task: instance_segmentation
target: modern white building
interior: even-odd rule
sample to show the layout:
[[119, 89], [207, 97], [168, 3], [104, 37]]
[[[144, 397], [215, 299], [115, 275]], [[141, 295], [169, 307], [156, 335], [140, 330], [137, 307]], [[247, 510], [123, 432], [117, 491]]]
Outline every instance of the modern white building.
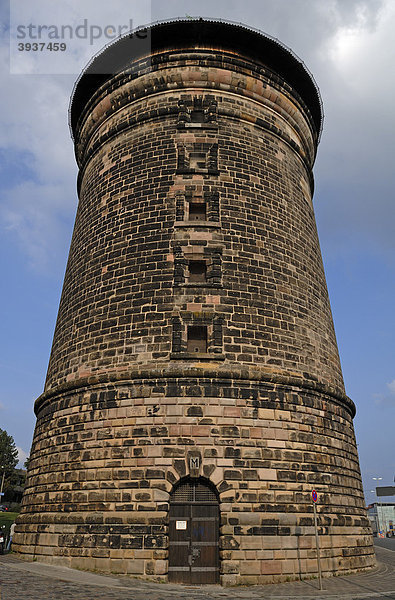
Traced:
[[376, 502], [368, 506], [368, 515], [372, 525], [373, 535], [376, 537], [388, 537], [395, 536], [395, 531], [394, 527], [395, 521], [395, 503]]

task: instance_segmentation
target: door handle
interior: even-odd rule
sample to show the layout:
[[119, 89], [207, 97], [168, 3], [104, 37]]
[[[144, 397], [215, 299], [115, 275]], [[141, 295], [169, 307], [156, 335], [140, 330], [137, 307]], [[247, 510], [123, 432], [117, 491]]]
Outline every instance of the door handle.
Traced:
[[188, 560], [190, 565], [192, 565], [195, 560], [196, 559], [200, 558], [201, 551], [200, 548], [194, 547], [191, 548], [191, 552], [189, 555]]

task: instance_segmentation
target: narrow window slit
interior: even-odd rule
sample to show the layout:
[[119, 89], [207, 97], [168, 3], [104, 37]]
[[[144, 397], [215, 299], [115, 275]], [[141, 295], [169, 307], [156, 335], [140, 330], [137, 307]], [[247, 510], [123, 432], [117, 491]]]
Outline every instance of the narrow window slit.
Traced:
[[187, 331], [187, 351], [191, 353], [207, 353], [207, 326], [188, 326]]
[[206, 210], [206, 203], [204, 202], [189, 202], [189, 220], [192, 221], [205, 221], [207, 217]]
[[205, 122], [205, 118], [204, 111], [202, 110], [192, 110], [190, 114], [192, 124], [193, 123], [203, 123]]
[[206, 262], [199, 260], [190, 260], [189, 263], [189, 280], [188, 278], [189, 283], [203, 283], [207, 281], [206, 277], [207, 271]]
[[207, 156], [205, 152], [191, 152], [190, 154], [189, 161], [189, 165], [190, 169], [195, 170], [206, 169], [207, 167]]

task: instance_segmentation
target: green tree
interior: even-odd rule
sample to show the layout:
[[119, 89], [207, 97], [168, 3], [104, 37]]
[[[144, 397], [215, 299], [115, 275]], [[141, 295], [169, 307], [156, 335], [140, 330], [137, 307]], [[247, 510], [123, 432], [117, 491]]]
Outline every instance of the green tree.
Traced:
[[0, 476], [1, 478], [4, 472], [6, 480], [13, 475], [15, 468], [18, 462], [18, 453], [13, 437], [7, 434], [8, 433], [0, 428]]

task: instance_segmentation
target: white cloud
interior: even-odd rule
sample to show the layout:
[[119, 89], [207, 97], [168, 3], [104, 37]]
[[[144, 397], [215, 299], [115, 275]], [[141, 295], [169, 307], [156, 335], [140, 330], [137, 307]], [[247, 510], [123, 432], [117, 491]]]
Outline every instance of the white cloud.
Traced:
[[324, 129], [315, 171], [317, 182], [316, 198], [321, 234], [334, 253], [345, 256], [354, 243], [358, 246], [385, 256], [394, 249], [393, 223], [395, 219], [395, 206], [393, 202], [393, 191], [395, 184], [395, 174], [392, 163], [395, 122], [393, 116], [392, 98], [395, 94], [395, 80], [390, 74], [393, 70], [393, 30], [395, 22], [395, 5], [387, 0], [376, 7], [375, 18], [356, 18], [354, 22], [341, 24], [325, 42], [320, 64], [317, 63], [317, 76], [324, 102], [325, 118]]
[[[72, 212], [72, 206], [65, 191], [69, 191], [69, 195], [72, 199], [74, 195], [71, 187], [61, 180], [52, 184], [37, 183], [29, 181], [21, 183], [10, 190], [4, 193], [4, 206], [0, 208], [0, 218], [5, 236], [16, 241], [29, 258], [29, 264], [39, 271], [51, 270], [51, 263], [56, 262], [59, 252], [63, 254], [61, 249], [68, 245], [68, 236], [62, 221], [62, 215]], [[71, 228], [71, 218], [69, 224]]]
[[[268, 0], [264, 3], [251, 1], [243, 4], [227, 0], [214, 3], [202, 0], [197, 10], [201, 15], [246, 22], [277, 37], [297, 53], [313, 73], [321, 89], [326, 115], [326, 120], [316, 168], [317, 190], [316, 198], [321, 212], [320, 232], [336, 246], [340, 237], [346, 244], [353, 233], [386, 249], [394, 243], [392, 224], [395, 218], [395, 206], [392, 200], [392, 191], [395, 185], [391, 162], [395, 122], [392, 115], [392, 99], [395, 94], [395, 79], [389, 76], [393, 69], [392, 41], [395, 18], [395, 5], [389, 0], [329, 0], [322, 2], [295, 0], [286, 3]], [[15, 152], [15, 162], [24, 172], [17, 182], [8, 184], [2, 195], [2, 206], [0, 210], [0, 230], [10, 237], [10, 245], [18, 244], [35, 268], [49, 269], [58, 253], [66, 254], [76, 202], [76, 167], [67, 122], [68, 107], [75, 76], [8, 76], [8, 48], [5, 40], [0, 50], [0, 67], [5, 75], [0, 103], [1, 148], [7, 153]], [[59, 13], [59, 3], [50, 3], [51, 10], [39, 14], [44, 23], [50, 18], [61, 19], [66, 7], [70, 22], [77, 22], [84, 14], [100, 23], [110, 22], [113, 14], [120, 23], [131, 13], [124, 1], [116, 0], [107, 6], [88, 0], [83, 5], [75, 0], [65, 0]], [[197, 13], [195, 2], [174, 0], [166, 3], [152, 2], [152, 20]], [[33, 10], [31, 1], [23, 0], [17, 6], [25, 6], [22, 14], [26, 19]], [[87, 45], [84, 61], [97, 50]], [[34, 12], [36, 17], [39, 3], [35, 4]], [[320, 195], [326, 199], [320, 204]]]
[[[68, 113], [69, 101], [76, 76], [24, 75], [9, 75], [8, 40], [3, 39], [0, 48], [0, 67], [4, 76], [3, 89], [8, 91], [0, 96], [0, 123], [1, 139], [0, 146], [6, 166], [1, 182], [0, 221], [0, 235], [7, 240], [7, 249], [12, 254], [16, 247], [25, 255], [30, 266], [39, 271], [59, 271], [63, 267], [68, 246], [77, 199], [76, 182], [77, 168], [68, 126]], [[87, 0], [82, 4], [76, 0], [66, 0], [62, 5], [44, 0], [37, 0], [33, 11], [31, 0], [12, 0], [11, 9], [15, 12], [14, 21], [49, 23], [52, 19], [64, 23], [76, 23], [87, 17], [91, 23], [105, 24], [113, 22], [116, 14], [116, 24], [134, 18], [134, 25], [151, 20], [149, 14], [150, 2], [129, 2], [127, 6], [120, 0], [116, 0], [109, 6], [98, 6], [97, 1]], [[91, 47], [87, 41], [81, 55], [70, 57], [71, 61], [79, 59], [78, 66], [70, 71], [78, 73], [97, 50], [108, 40], [103, 39]]]
[[[60, 267], [56, 262], [59, 254], [63, 255], [67, 247], [76, 203], [76, 168], [67, 120], [67, 110], [73, 78], [22, 76], [8, 76], [7, 94], [0, 95], [0, 120], [1, 140], [0, 147], [3, 153], [5, 173], [1, 180], [0, 231], [3, 238], [8, 240], [7, 248], [12, 254], [18, 246], [35, 269], [46, 270]], [[3, 46], [0, 57], [1, 62], [5, 68], [6, 52]]]
[[18, 446], [16, 446], [18, 453], [18, 466], [19, 468], [23, 467], [25, 461], [29, 454], [20, 447]]
[[[97, 0], [64, 0], [57, 2], [46, 0], [11, 0], [10, 5], [10, 58], [11, 72], [17, 74], [78, 74], [93, 55], [106, 45], [113, 42], [116, 37], [151, 21], [151, 0], [130, 0], [126, 3], [122, 0], [114, 0], [110, 3], [98, 5]], [[60, 43], [65, 44], [62, 50], [50, 51], [39, 45], [40, 51], [20, 51], [19, 45], [27, 43], [46, 44]]]
[[388, 383], [386, 385], [388, 391], [385, 393], [379, 393], [373, 394], [374, 402], [378, 405], [383, 407], [383, 408], [391, 406], [395, 406], [395, 379]]
[[391, 394], [391, 395], [395, 395], [395, 379], [393, 380], [387, 384], [387, 388], [388, 388]]

